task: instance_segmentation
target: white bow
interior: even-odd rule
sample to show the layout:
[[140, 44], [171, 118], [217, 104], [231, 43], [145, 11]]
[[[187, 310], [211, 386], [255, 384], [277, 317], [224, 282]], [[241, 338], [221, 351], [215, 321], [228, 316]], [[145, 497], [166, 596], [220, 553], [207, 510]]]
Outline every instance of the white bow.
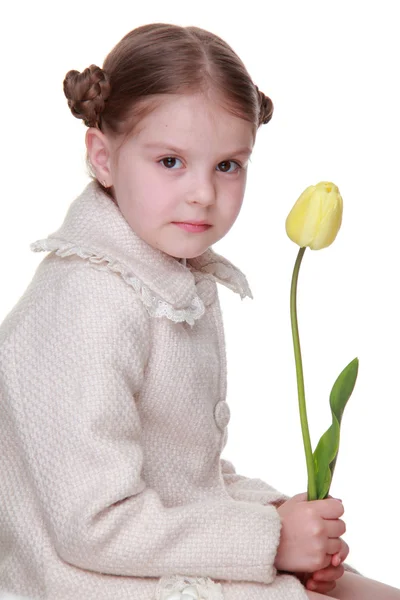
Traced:
[[198, 589], [194, 586], [189, 586], [178, 592], [173, 592], [167, 596], [166, 600], [206, 600], [201, 598], [199, 594]]
[[155, 600], [224, 600], [221, 584], [215, 582], [208, 577], [191, 577], [178, 575], [163, 577], [159, 580], [155, 596]]

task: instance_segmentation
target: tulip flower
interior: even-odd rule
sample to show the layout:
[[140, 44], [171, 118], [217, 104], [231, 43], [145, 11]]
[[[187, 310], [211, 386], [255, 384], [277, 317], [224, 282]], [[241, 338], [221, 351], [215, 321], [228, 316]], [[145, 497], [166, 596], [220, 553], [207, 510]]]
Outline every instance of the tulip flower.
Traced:
[[290, 239], [301, 247], [309, 247], [314, 250], [318, 250], [327, 247], [332, 244], [336, 237], [342, 223], [343, 202], [337, 186], [333, 183], [323, 181], [314, 186], [310, 186], [301, 194], [288, 216], [286, 222], [286, 231]]
[[297, 318], [297, 284], [300, 265], [307, 246], [316, 251], [333, 243], [341, 226], [343, 206], [342, 198], [336, 185], [331, 182], [323, 181], [314, 186], [310, 186], [302, 193], [286, 219], [286, 231], [290, 239], [300, 246], [292, 277], [290, 308], [295, 359], [300, 417], [308, 474], [308, 500], [324, 499], [328, 496], [339, 448], [341, 418], [347, 402], [354, 388], [358, 371], [358, 359], [356, 358], [347, 365], [335, 382], [330, 395], [330, 404], [332, 416], [332, 424], [320, 439], [314, 454], [312, 451], [306, 409], [303, 371]]

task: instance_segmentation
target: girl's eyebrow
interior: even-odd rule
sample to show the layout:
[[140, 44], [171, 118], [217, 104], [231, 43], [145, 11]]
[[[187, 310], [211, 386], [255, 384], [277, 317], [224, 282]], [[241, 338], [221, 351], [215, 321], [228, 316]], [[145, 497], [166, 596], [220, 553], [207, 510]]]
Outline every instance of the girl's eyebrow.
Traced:
[[[144, 148], [151, 149], [158, 149], [172, 152], [178, 154], [184, 154], [189, 151], [182, 149], [178, 148], [167, 142], [166, 143], [158, 142], [148, 143], [144, 144]], [[250, 156], [252, 153], [252, 149], [246, 146], [230, 152], [223, 153], [228, 156], [239, 155], [246, 155]]]

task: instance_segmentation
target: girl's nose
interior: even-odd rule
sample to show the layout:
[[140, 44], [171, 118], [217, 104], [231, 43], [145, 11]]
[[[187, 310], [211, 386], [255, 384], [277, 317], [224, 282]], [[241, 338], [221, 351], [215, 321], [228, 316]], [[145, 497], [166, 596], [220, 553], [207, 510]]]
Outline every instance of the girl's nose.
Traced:
[[216, 199], [216, 192], [215, 185], [211, 177], [198, 177], [192, 181], [192, 185], [190, 189], [187, 194], [187, 198], [190, 203], [197, 203], [205, 205], [210, 205], [214, 203]]

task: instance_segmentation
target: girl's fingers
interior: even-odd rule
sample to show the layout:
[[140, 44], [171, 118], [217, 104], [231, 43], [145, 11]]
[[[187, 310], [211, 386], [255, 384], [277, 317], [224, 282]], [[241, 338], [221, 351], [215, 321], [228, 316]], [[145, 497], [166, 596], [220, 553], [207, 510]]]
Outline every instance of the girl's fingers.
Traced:
[[339, 554], [342, 549], [342, 540], [339, 538], [335, 538], [331, 539], [328, 539], [327, 545], [326, 548], [326, 554], [332, 555]]
[[334, 566], [338, 566], [339, 564], [344, 562], [347, 557], [349, 553], [349, 547], [347, 543], [345, 541], [341, 540], [341, 544], [342, 546], [340, 550], [336, 553], [334, 553], [331, 560], [331, 564]]
[[346, 531], [346, 527], [345, 522], [341, 519], [324, 519], [324, 527], [326, 532], [328, 536], [333, 538], [342, 536]]
[[308, 581], [306, 586], [308, 590], [323, 594], [327, 593], [331, 591], [336, 587], [336, 583], [335, 581], [325, 582], [319, 581], [315, 581], [312, 579], [308, 580]]
[[342, 541], [342, 549], [340, 552], [340, 557], [342, 561], [343, 562], [347, 557], [349, 553], [349, 549], [350, 550], [348, 545], [344, 540], [340, 540]]
[[334, 567], [330, 566], [320, 570], [313, 573], [312, 579], [317, 582], [323, 581], [324, 582], [330, 581], [328, 582], [334, 581], [338, 579], [344, 574], [344, 568], [341, 564], [339, 567]]
[[339, 566], [342, 561], [341, 556], [340, 558], [340, 553], [337, 553], [332, 556], [331, 564], [336, 567]]

